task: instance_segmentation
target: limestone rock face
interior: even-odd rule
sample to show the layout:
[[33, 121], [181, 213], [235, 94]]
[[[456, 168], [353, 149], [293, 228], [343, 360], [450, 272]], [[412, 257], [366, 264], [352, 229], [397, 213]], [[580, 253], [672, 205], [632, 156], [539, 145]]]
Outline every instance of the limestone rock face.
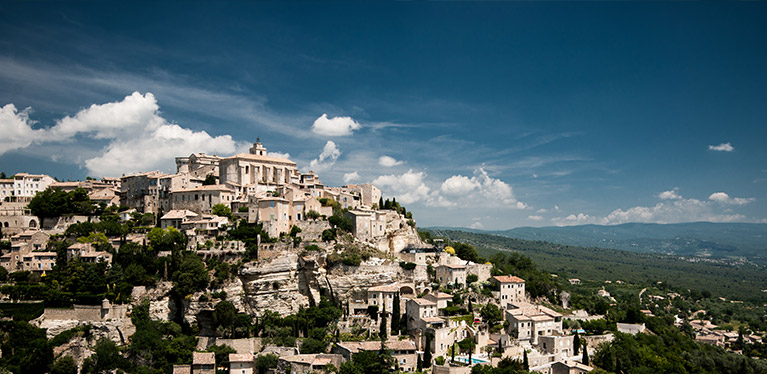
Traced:
[[308, 307], [310, 303], [308, 297], [301, 293], [301, 283], [306, 283], [305, 275], [299, 274], [299, 264], [298, 255], [294, 253], [285, 253], [284, 255], [270, 260], [259, 261], [245, 265], [240, 271], [239, 275], [247, 302], [243, 305], [246, 312], [252, 315], [261, 315], [264, 311], [269, 310], [285, 315], [295, 313], [302, 307]]
[[401, 268], [398, 263], [378, 258], [372, 258], [358, 266], [337, 265], [330, 269], [326, 275], [327, 281], [330, 285], [335, 296], [341, 300], [351, 299], [350, 300], [365, 298], [367, 288], [379, 285], [397, 282], [402, 283], [413, 283], [413, 271], [407, 271]]
[[109, 339], [119, 345], [123, 345], [127, 343], [129, 338], [135, 331], [135, 327], [129, 319], [115, 321], [95, 322], [72, 320], [47, 320], [42, 316], [34, 320], [30, 321], [30, 323], [40, 328], [47, 329], [46, 334], [49, 339], [66, 330], [80, 326], [91, 325], [92, 340], [97, 341], [101, 339]]

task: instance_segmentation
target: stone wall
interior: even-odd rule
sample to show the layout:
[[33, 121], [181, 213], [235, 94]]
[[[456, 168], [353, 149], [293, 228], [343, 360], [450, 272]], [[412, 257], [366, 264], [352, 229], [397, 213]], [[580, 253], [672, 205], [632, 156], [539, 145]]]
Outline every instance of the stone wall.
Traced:
[[316, 241], [321, 241], [321, 235], [323, 231], [330, 228], [329, 222], [324, 220], [319, 220], [315, 221], [299, 221], [294, 224], [302, 230], [298, 235], [302, 240], [303, 242]]

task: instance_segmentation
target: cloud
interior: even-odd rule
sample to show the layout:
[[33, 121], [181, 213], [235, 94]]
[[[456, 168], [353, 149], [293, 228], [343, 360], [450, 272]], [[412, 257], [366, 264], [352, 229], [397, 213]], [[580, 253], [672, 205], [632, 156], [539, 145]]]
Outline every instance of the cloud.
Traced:
[[677, 200], [682, 199], [682, 196], [677, 193], [678, 188], [674, 188], [674, 189], [662, 192], [658, 195], [659, 198], [663, 200]]
[[478, 221], [474, 221], [469, 227], [473, 229], [484, 229], [484, 225], [480, 222]]
[[735, 205], [744, 205], [754, 201], [754, 198], [743, 198], [731, 197], [727, 194], [723, 192], [717, 192], [709, 195], [709, 200], [715, 201], [722, 204]]
[[415, 172], [411, 169], [400, 175], [383, 175], [375, 179], [372, 183], [385, 191], [387, 196], [395, 196], [402, 204], [408, 204], [419, 201], [424, 201], [429, 198], [431, 190], [424, 182], [425, 173], [421, 172]]
[[[32, 142], [43, 143], [71, 142], [78, 136], [107, 141], [107, 145], [99, 151], [100, 155], [85, 160], [84, 164], [90, 175], [99, 176], [117, 176], [127, 171], [126, 166], [134, 169], [129, 171], [164, 170], [172, 170], [174, 157], [199, 152], [214, 154], [232, 154], [240, 146], [228, 135], [214, 137], [203, 131], [194, 131], [168, 122], [160, 116], [158, 103], [152, 93], [142, 94], [135, 92], [119, 101], [102, 104], [94, 104], [72, 116], [68, 116], [56, 121], [55, 125], [47, 129], [31, 130], [27, 109], [17, 114], [13, 105], [6, 105], [0, 114], [0, 127], [14, 139], [17, 149], [29, 146]], [[4, 151], [9, 150], [1, 143]]]
[[325, 170], [333, 166], [335, 162], [341, 154], [341, 152], [333, 141], [327, 141], [324, 147], [322, 152], [317, 159], [312, 160], [309, 165], [312, 170], [319, 171]]
[[346, 136], [351, 135], [353, 131], [358, 129], [362, 126], [350, 117], [340, 117], [328, 118], [326, 113], [315, 120], [312, 126], [312, 130], [315, 134], [327, 136]]
[[[474, 170], [474, 176], [470, 177], [459, 175], [455, 175], [448, 178], [442, 183], [439, 190], [441, 196], [433, 196], [432, 201], [433, 205], [444, 206], [456, 205], [461, 206], [486, 206], [495, 207], [500, 205], [518, 209], [526, 209], [527, 205], [517, 200], [515, 197], [511, 186], [502, 180], [490, 177], [484, 168], [479, 168]], [[447, 203], [452, 201], [454, 204]]]
[[289, 153], [285, 153], [277, 152], [267, 151], [267, 156], [281, 158], [290, 159], [290, 155]]
[[552, 218], [552, 222], [554, 222], [557, 226], [578, 225], [590, 223], [592, 222], [592, 218], [587, 214], [580, 213], [576, 214], [571, 214], [565, 217]]
[[710, 145], [709, 144], [708, 149], [712, 151], [719, 151], [730, 152], [734, 151], [734, 147], [728, 142], [729, 143], [722, 143], [718, 145]]
[[356, 171], [349, 173], [345, 173], [343, 176], [344, 183], [348, 183], [347, 184], [353, 181], [361, 179], [360, 178], [360, 176], [357, 171]]
[[0, 108], [0, 138], [0, 155], [10, 151], [24, 148], [43, 137], [44, 130], [35, 130], [31, 127], [35, 122], [30, 120], [29, 115], [31, 108], [27, 108], [19, 112], [14, 104], [8, 104]]
[[443, 194], [452, 196], [465, 194], [475, 190], [481, 187], [480, 183], [474, 178], [469, 178], [465, 176], [459, 175], [455, 175], [445, 180], [441, 185], [440, 190]]
[[384, 156], [379, 157], [378, 163], [382, 166], [387, 167], [391, 167], [403, 164], [403, 161], [399, 161], [395, 159], [392, 157], [384, 155]]
[[535, 221], [540, 221], [544, 219], [542, 216], [536, 215], [532, 215], [528, 216], [528, 219]]

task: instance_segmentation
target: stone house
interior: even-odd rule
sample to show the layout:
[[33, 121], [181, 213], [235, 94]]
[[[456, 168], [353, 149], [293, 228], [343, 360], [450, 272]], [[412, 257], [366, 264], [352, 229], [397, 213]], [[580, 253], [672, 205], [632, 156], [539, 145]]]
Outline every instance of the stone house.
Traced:
[[120, 205], [124, 205], [143, 213], [156, 213], [160, 207], [159, 202], [160, 178], [167, 175], [158, 171], [150, 171], [121, 177], [120, 182]]
[[166, 230], [169, 226], [180, 230], [183, 223], [196, 218], [200, 215], [189, 210], [183, 209], [175, 209], [169, 211], [164, 215], [160, 219], [161, 227]]
[[537, 344], [539, 335], [550, 335], [562, 332], [562, 315], [554, 310], [543, 306], [522, 302], [516, 303], [509, 303], [506, 313], [506, 319], [509, 323], [509, 334], [520, 340], [528, 340], [532, 344]]
[[[284, 356], [280, 356], [276, 373], [283, 374], [298, 374], [321, 373], [325, 373], [330, 364], [338, 368], [344, 360], [342, 356], [337, 354], [304, 354]], [[236, 372], [230, 371], [233, 374]]]
[[210, 214], [212, 210], [212, 206], [220, 204], [230, 207], [235, 198], [234, 191], [225, 186], [219, 185], [207, 185], [189, 189], [179, 190], [171, 192], [172, 199], [171, 206], [172, 210], [186, 209], [199, 214], [204, 213]]
[[436, 275], [437, 279], [442, 286], [448, 285], [452, 285], [459, 284], [462, 288], [466, 283], [466, 266], [462, 265], [444, 264], [436, 267]]
[[452, 301], [452, 295], [445, 293], [437, 291], [438, 292], [433, 292], [428, 294], [424, 296], [424, 298], [435, 303], [436, 303], [438, 311], [448, 307], [448, 301]]
[[400, 291], [399, 287], [397, 283], [394, 283], [389, 285], [384, 285], [368, 288], [367, 293], [368, 305], [374, 306], [378, 306], [380, 312], [381, 311], [385, 310], [390, 313], [394, 310], [393, 307], [394, 298], [399, 295]]
[[[406, 372], [415, 371], [417, 367], [417, 348], [416, 344], [413, 340], [408, 339], [404, 340], [387, 340], [384, 347], [392, 351], [392, 356], [397, 362], [401, 370]], [[363, 351], [381, 351], [381, 341], [364, 341], [362, 342], [339, 342], [333, 349], [334, 352], [340, 354], [345, 360], [350, 360], [353, 354]]]
[[193, 352], [192, 364], [191, 368], [192, 370], [192, 374], [215, 374], [216, 370], [215, 365], [215, 354], [212, 352]]
[[545, 354], [551, 354], [560, 359], [568, 358], [574, 354], [574, 348], [573, 343], [574, 335], [554, 334], [552, 335], [542, 335], [538, 337], [538, 348]]
[[525, 301], [525, 280], [515, 276], [503, 275], [505, 276], [495, 276], [489, 280], [499, 287], [499, 296], [498, 300], [500, 305], [504, 306], [512, 301], [512, 303]]
[[252, 354], [239, 354], [233, 353], [228, 355], [229, 365], [229, 374], [255, 374], [255, 362], [254, 358]]
[[593, 371], [594, 370], [592, 367], [573, 361], [557, 361], [551, 365], [551, 374], [581, 374]]
[[17, 173], [10, 178], [4, 179], [0, 179], [0, 201], [10, 201], [25, 202], [30, 200], [38, 192], [43, 191], [57, 181], [53, 178], [44, 174], [39, 174]]
[[359, 209], [357, 210], [350, 210], [345, 213], [346, 217], [350, 218], [352, 222], [352, 232], [356, 238], [364, 240], [370, 240], [383, 237], [386, 233], [387, 229], [387, 212], [382, 211], [364, 210]]

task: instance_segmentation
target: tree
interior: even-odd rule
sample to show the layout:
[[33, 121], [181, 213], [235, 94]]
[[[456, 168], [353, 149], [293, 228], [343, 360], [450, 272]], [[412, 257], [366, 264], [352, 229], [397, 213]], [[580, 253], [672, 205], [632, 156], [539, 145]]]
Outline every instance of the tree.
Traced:
[[208, 174], [202, 183], [202, 185], [215, 185], [217, 184], [217, 180], [216, 176], [212, 174]]
[[63, 356], [56, 360], [51, 367], [50, 374], [77, 374], [77, 366], [74, 361], [74, 359], [70, 356]]
[[576, 330], [573, 340], [573, 353], [574, 355], [578, 355], [580, 352], [581, 341], [579, 335], [577, 331]]
[[589, 365], [589, 357], [586, 344], [584, 344], [583, 347], [582, 364], [587, 365]]
[[263, 354], [256, 357], [256, 361], [255, 365], [257, 370], [259, 374], [265, 374], [270, 369], [277, 368], [278, 360], [279, 360], [279, 356], [275, 354]]
[[387, 314], [384, 307], [384, 311], [381, 314], [381, 320], [379, 332], [379, 336], [382, 340], [386, 340], [387, 336]]
[[491, 326], [496, 324], [503, 319], [503, 314], [499, 307], [494, 304], [488, 303], [487, 305], [483, 306], [480, 312], [481, 317]]
[[225, 344], [219, 345], [213, 345], [206, 350], [209, 352], [213, 352], [215, 356], [215, 361], [218, 366], [222, 366], [227, 367], [229, 366], [229, 359], [228, 361], [229, 354], [236, 353], [238, 352], [230, 346]]
[[216, 304], [213, 313], [213, 319], [215, 327], [221, 327], [226, 330], [230, 330], [230, 336], [234, 335], [233, 327], [235, 318], [237, 314], [236, 309], [232, 303], [226, 300], [223, 300]]
[[431, 367], [432, 356], [431, 347], [432, 339], [432, 335], [428, 333], [427, 332], [426, 337], [424, 355], [424, 367], [427, 368]]
[[204, 290], [207, 286], [209, 281], [208, 272], [202, 260], [195, 253], [188, 253], [183, 256], [178, 270], [173, 275], [174, 289], [179, 296], [184, 297], [198, 291]]
[[315, 220], [321, 217], [320, 213], [314, 210], [310, 210], [306, 213], [306, 217], [312, 220]]
[[45, 330], [37, 328], [23, 321], [8, 321], [6, 322], [0, 322], [0, 346], [2, 350], [2, 357], [0, 357], [0, 366], [8, 369], [14, 373], [43, 373], [48, 371], [48, 367], [53, 361], [53, 352], [51, 347], [47, 340]]
[[212, 214], [223, 217], [231, 217], [232, 212], [230, 208], [223, 204], [216, 204], [211, 207]]
[[399, 335], [401, 329], [400, 324], [401, 319], [400, 306], [400, 300], [399, 293], [395, 293], [393, 300], [392, 318], [391, 325], [391, 335]]
[[529, 370], [529, 363], [528, 359], [527, 350], [524, 350], [523, 359], [523, 369], [527, 371]]

